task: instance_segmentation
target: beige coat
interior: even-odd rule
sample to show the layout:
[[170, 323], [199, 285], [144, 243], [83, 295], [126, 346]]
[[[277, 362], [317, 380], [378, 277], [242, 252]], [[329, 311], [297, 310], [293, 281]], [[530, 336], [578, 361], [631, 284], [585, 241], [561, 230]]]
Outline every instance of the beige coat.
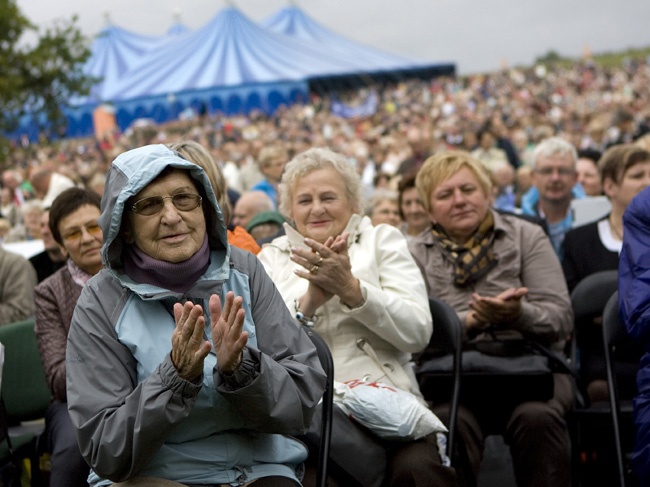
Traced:
[[[522, 303], [522, 316], [514, 323], [502, 324], [504, 329], [513, 329], [540, 340], [543, 344], [552, 346], [558, 351], [562, 349], [573, 328], [573, 315], [569, 295], [561, 266], [548, 238], [539, 226], [512, 215], [503, 215], [493, 212], [495, 223], [495, 236], [493, 248], [498, 265], [476, 283], [464, 288], [458, 288], [453, 285], [453, 265], [451, 257], [437, 245], [431, 232], [424, 233], [414, 238], [408, 245], [425, 278], [430, 295], [437, 297], [451, 305], [463, 321], [468, 311], [472, 293], [477, 293], [484, 296], [494, 296], [511, 287], [527, 287], [529, 291]], [[488, 334], [481, 334], [476, 339], [491, 339]]]
[[[361, 289], [366, 301], [360, 308], [350, 309], [335, 296], [317, 311], [315, 329], [324, 339], [332, 351], [335, 368], [335, 379], [342, 382], [366, 378], [387, 383], [420, 395], [412, 369], [411, 354], [422, 350], [428, 343], [432, 333], [432, 325], [425, 285], [421, 274], [408, 250], [406, 240], [398, 229], [384, 224], [373, 227], [368, 217], [353, 215], [345, 230], [350, 232], [349, 253], [353, 275], [360, 280]], [[258, 257], [275, 283], [288, 307], [295, 313], [294, 301], [306, 293], [308, 282], [292, 272], [299, 266], [290, 260], [290, 246], [303, 246], [303, 236], [287, 225], [287, 234], [264, 247]]]

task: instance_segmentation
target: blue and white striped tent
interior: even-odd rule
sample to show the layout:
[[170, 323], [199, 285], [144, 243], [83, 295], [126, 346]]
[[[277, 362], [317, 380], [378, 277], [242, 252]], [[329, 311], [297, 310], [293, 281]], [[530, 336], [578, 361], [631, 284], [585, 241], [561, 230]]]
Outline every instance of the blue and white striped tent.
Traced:
[[335, 55], [342, 58], [354, 60], [356, 71], [375, 72], [420, 68], [431, 63], [424, 63], [405, 57], [393, 54], [356, 42], [337, 34], [318, 23], [306, 14], [299, 7], [291, 5], [282, 9], [259, 23], [267, 30], [288, 36], [307, 44], [315, 44]]
[[92, 55], [85, 68], [85, 72], [102, 79], [93, 89], [87, 100], [71, 100], [72, 108], [68, 109], [68, 137], [92, 134], [92, 112], [100, 103], [111, 103], [115, 108], [118, 125], [123, 129], [139, 118], [150, 118], [160, 123], [174, 119], [189, 108], [199, 111], [231, 113], [245, 113], [257, 109], [271, 114], [281, 105], [307, 99], [310, 89], [326, 80], [366, 79], [370, 76], [380, 75], [397, 77], [417, 73], [428, 76], [454, 73], [455, 65], [424, 63], [388, 53], [349, 40], [322, 27], [296, 7], [285, 8], [259, 25], [232, 6], [222, 10], [203, 27], [192, 31], [176, 26], [161, 37], [141, 36], [113, 26], [106, 28], [93, 44]]

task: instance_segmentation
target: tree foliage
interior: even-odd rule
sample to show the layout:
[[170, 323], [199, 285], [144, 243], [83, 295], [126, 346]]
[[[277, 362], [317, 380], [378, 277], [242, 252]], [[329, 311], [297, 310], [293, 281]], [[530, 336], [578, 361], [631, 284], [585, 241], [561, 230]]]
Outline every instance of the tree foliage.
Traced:
[[[82, 34], [76, 24], [77, 20], [76, 15], [70, 19], [57, 21], [45, 29], [39, 29], [23, 15], [14, 0], [0, 0], [0, 83], [0, 132], [10, 132], [16, 129], [19, 117], [27, 113], [43, 113], [50, 124], [52, 132], [60, 132], [65, 126], [65, 119], [63, 109], [73, 97], [87, 95], [95, 80], [82, 74], [82, 66], [90, 56], [89, 39]], [[27, 37], [35, 37], [35, 42], [28, 42]]]

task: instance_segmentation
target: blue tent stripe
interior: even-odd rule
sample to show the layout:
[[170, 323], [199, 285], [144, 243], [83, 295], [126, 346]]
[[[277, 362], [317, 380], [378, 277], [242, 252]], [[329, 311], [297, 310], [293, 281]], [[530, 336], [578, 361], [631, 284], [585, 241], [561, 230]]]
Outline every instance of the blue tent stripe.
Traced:
[[[326, 79], [336, 80], [351, 76], [415, 72], [440, 66], [440, 72], [454, 72], [454, 64], [432, 64], [394, 55], [347, 39], [318, 24], [296, 6], [282, 9], [258, 25], [234, 7], [224, 8], [201, 28], [191, 31], [177, 22], [162, 36], [147, 36], [134, 33], [116, 26], [108, 26], [98, 35], [91, 47], [92, 55], [84, 67], [83, 72], [99, 79], [88, 97], [70, 100], [66, 115], [69, 119], [68, 136], [87, 135], [92, 132], [92, 111], [101, 103], [110, 103], [114, 106], [119, 124], [123, 129], [136, 117], [146, 116], [162, 122], [175, 118], [185, 108], [203, 104], [211, 110], [236, 111], [258, 108], [270, 113], [281, 104], [308, 97], [309, 82]], [[25, 117], [23, 133], [38, 133], [40, 117]]]

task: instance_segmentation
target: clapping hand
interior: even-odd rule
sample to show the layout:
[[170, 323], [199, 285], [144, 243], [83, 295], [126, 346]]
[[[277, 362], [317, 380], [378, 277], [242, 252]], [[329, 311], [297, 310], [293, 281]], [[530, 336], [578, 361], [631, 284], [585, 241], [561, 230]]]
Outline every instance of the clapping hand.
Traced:
[[[205, 318], [201, 306], [188, 301], [184, 304], [176, 303], [174, 307], [174, 316], [176, 323], [176, 327], [172, 336], [172, 361], [178, 372], [179, 376], [188, 381], [194, 381], [202, 374], [204, 360], [213, 347], [208, 340], [204, 340]], [[235, 298], [233, 292], [228, 292], [223, 309], [218, 295], [211, 295], [209, 303], [212, 337], [218, 365], [221, 371], [226, 374], [231, 374], [237, 369], [241, 361], [242, 352], [248, 340], [248, 333], [242, 331], [245, 316], [245, 312], [242, 308], [242, 297]]]
[[172, 350], [171, 355], [172, 361], [178, 372], [179, 376], [188, 381], [194, 381], [202, 374], [204, 360], [211, 350], [211, 345], [209, 341], [204, 339], [205, 320], [201, 306], [188, 301], [184, 304], [176, 303], [173, 308], [176, 327], [172, 335]]
[[225, 303], [222, 310], [220, 299], [217, 295], [211, 295], [209, 305], [212, 321], [211, 325], [213, 342], [219, 369], [224, 374], [233, 374], [241, 363], [243, 349], [246, 345], [248, 340], [248, 332], [242, 331], [245, 318], [245, 312], [242, 308], [243, 300], [241, 296], [234, 297], [234, 293], [231, 291], [226, 294]]
[[474, 326], [480, 327], [481, 324], [490, 324], [509, 323], [515, 321], [520, 317], [522, 312], [521, 303], [522, 298], [527, 295], [528, 289], [524, 287], [519, 288], [509, 288], [498, 295], [494, 297], [486, 297], [482, 296], [477, 293], [472, 294], [472, 299], [469, 303], [469, 306], [472, 310], [468, 316], [472, 321], [475, 321]]
[[350, 259], [348, 253], [348, 246], [349, 232], [344, 233], [335, 237], [329, 237], [325, 243], [321, 244], [311, 239], [305, 239], [305, 244], [311, 249], [292, 248], [291, 260], [301, 265], [305, 270], [299, 269], [295, 271], [296, 275], [309, 281], [309, 286], [305, 295], [300, 299], [302, 311], [308, 315], [313, 314], [317, 308], [323, 305], [334, 295], [339, 296], [344, 304], [352, 306], [362, 300], [362, 296], [359, 286], [359, 282], [352, 273]]

